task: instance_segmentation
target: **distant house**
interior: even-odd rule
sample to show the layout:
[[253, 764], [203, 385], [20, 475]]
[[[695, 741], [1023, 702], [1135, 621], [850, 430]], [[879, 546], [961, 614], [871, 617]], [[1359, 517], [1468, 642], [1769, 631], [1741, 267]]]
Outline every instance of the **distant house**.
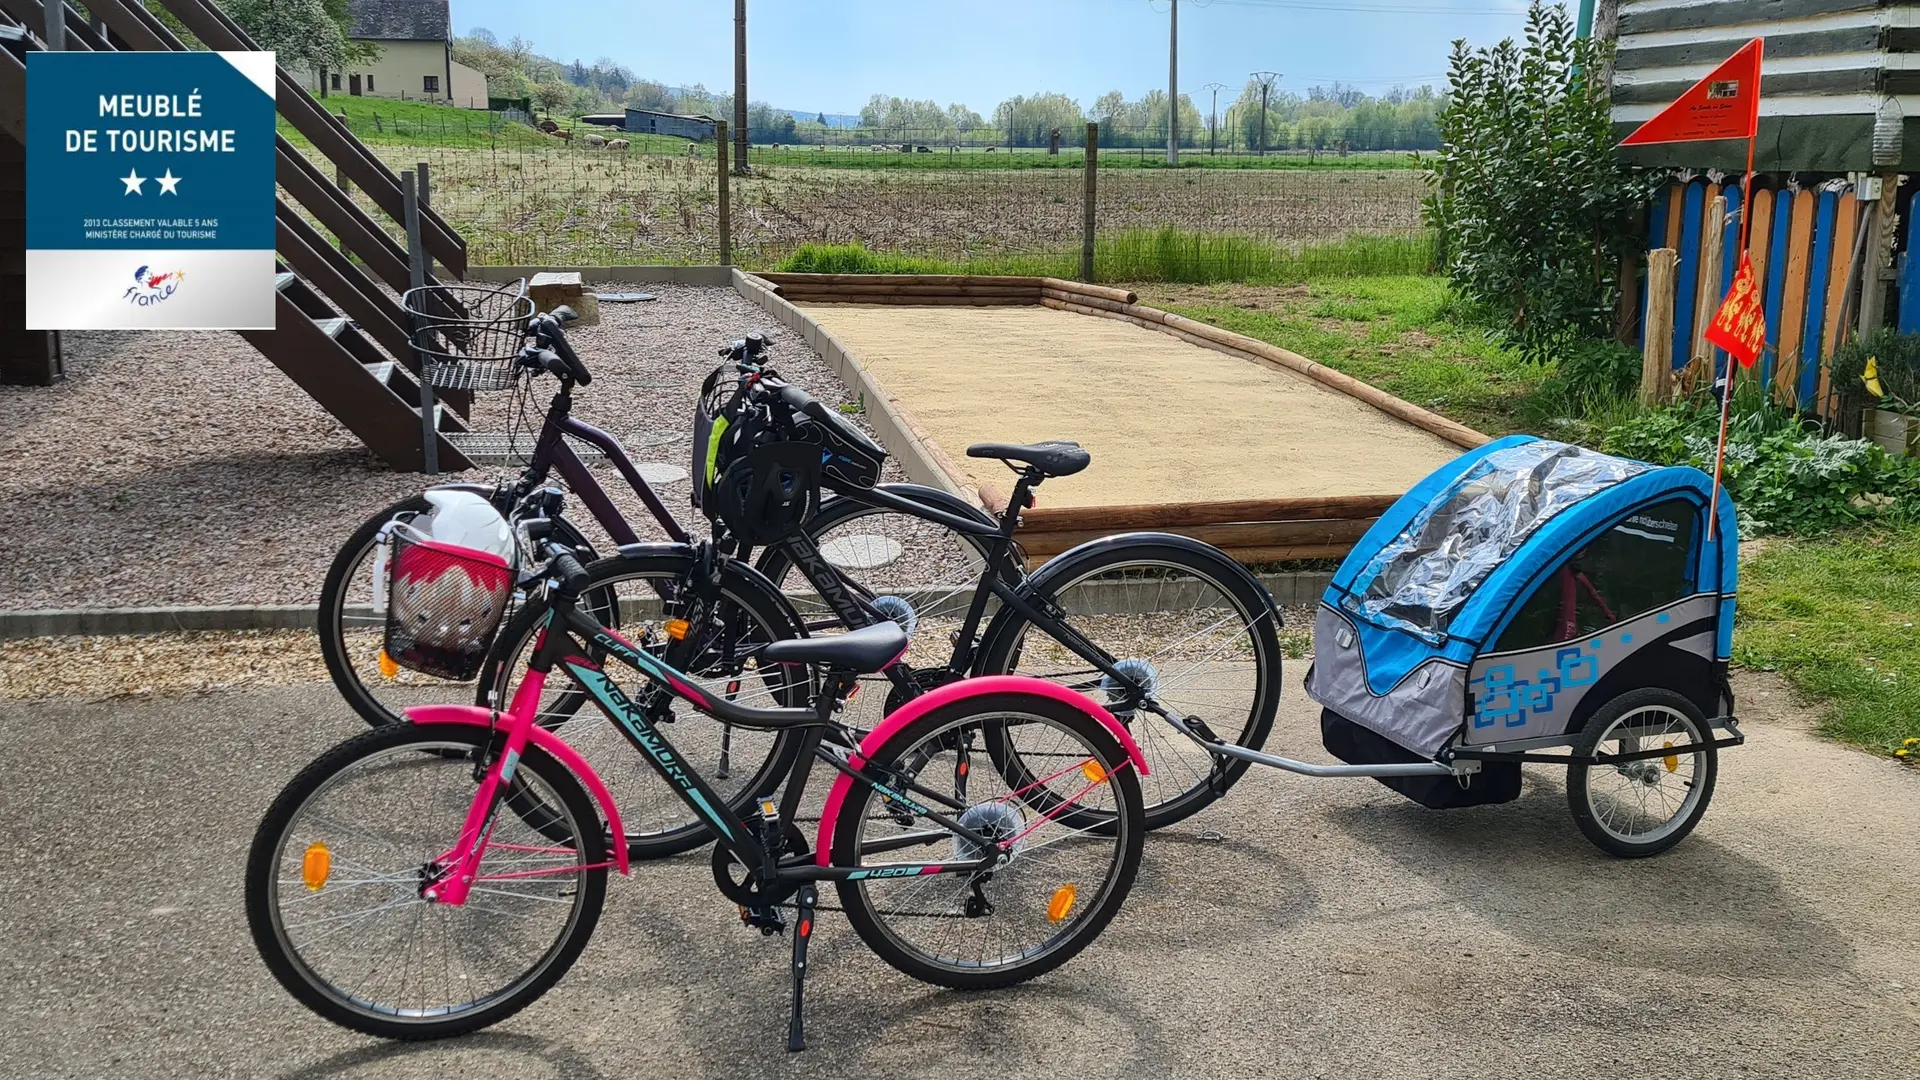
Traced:
[[317, 94], [331, 93], [444, 103], [483, 110], [490, 103], [485, 75], [452, 59], [449, 0], [349, 0], [348, 7], [353, 21], [349, 36], [353, 41], [378, 45], [379, 57], [370, 63], [343, 71], [328, 71], [310, 75], [310, 84]]
[[632, 133], [668, 135], [686, 138], [695, 141], [705, 141], [714, 138], [716, 120], [704, 115], [686, 115], [630, 108], [625, 109], [625, 131]]

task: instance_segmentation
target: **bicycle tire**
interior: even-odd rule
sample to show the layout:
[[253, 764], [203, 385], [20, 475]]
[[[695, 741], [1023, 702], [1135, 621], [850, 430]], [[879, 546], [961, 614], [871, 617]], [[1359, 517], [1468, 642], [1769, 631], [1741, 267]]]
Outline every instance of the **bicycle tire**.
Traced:
[[[1270, 734], [1281, 695], [1283, 661], [1277, 635], [1279, 615], [1266, 591], [1245, 569], [1222, 553], [1182, 537], [1159, 534], [1129, 534], [1093, 542], [1057, 556], [1029, 578], [1025, 590], [1028, 598], [1057, 605], [1061, 594], [1082, 581], [1126, 566], [1161, 567], [1184, 571], [1230, 599], [1246, 623], [1254, 658], [1256, 681], [1246, 720], [1234, 720], [1231, 731], [1216, 731], [1221, 738], [1253, 751], [1261, 748]], [[1174, 772], [1155, 750], [1156, 739], [1169, 738], [1168, 746], [1184, 752], [1192, 743], [1154, 715], [1143, 710], [1120, 718], [1131, 727], [1154, 773], [1147, 781], [1146, 827], [1156, 830], [1183, 820], [1220, 798], [1250, 767], [1248, 760], [1211, 758], [1206, 776], [1187, 771], [1193, 782], [1170, 797], [1158, 797]], [[1017, 674], [1029, 621], [1009, 607], [988, 627], [974, 674]], [[1001, 732], [989, 731], [986, 746], [996, 767], [1013, 783], [1031, 775]], [[1099, 646], [1100, 638], [1075, 619], [1068, 622]], [[1143, 729], [1141, 725], [1157, 725], [1159, 730]]]
[[[320, 1016], [351, 1030], [387, 1039], [424, 1040], [464, 1034], [503, 1021], [539, 998], [567, 972], [593, 934], [606, 894], [606, 866], [579, 871], [578, 901], [571, 919], [534, 968], [483, 1006], [434, 1019], [422, 1017], [404, 1020], [385, 1017], [344, 993], [330, 993], [319, 985], [325, 981], [296, 952], [286, 936], [284, 923], [275, 917], [283, 844], [300, 811], [334, 779], [360, 761], [416, 743], [436, 745], [420, 752], [447, 757], [455, 745], [482, 751], [495, 736], [483, 729], [460, 724], [391, 724], [365, 732], [334, 747], [305, 768], [277, 797], [254, 836], [247, 862], [244, 903], [252, 938], [266, 966], [290, 994]], [[519, 764], [520, 775], [533, 774], [557, 796], [570, 820], [578, 824], [579, 862], [590, 867], [607, 862], [606, 840], [597, 809], [581, 784], [566, 767], [536, 746], [528, 745]]]
[[[1679, 818], [1669, 817], [1669, 824], [1647, 840], [1630, 838], [1610, 827], [1610, 816], [1595, 805], [1589, 779], [1594, 767], [1579, 761], [1568, 766], [1565, 782], [1569, 809], [1579, 829], [1596, 847], [1616, 858], [1645, 858], [1665, 852], [1690, 834], [1707, 811], [1717, 780], [1717, 748], [1710, 745], [1690, 755], [1692, 768]], [[1602, 706], [1589, 719], [1575, 747], [1576, 757], [1591, 757], [1616, 722], [1635, 713], [1663, 711], [1681, 720], [1684, 737], [1710, 743], [1716, 735], [1706, 717], [1688, 697], [1663, 687], [1644, 686], [1624, 693]], [[1627, 765], [1628, 770], [1636, 765], [1652, 770], [1650, 779], [1657, 778], [1665, 763], [1656, 758]]]
[[[382, 527], [401, 514], [428, 512], [432, 505], [422, 494], [400, 500], [378, 512], [356, 528], [333, 558], [321, 589], [316, 627], [320, 650], [331, 681], [354, 712], [373, 727], [402, 722], [404, 717], [376, 694], [356, 669], [347, 640], [346, 612], [347, 598]], [[563, 519], [555, 521], [555, 541], [577, 549], [584, 561], [593, 557], [592, 547], [577, 529]], [[447, 696], [457, 699], [463, 695], [452, 693]], [[376, 629], [371, 623], [364, 630]]]
[[[1101, 723], [1083, 711], [1049, 697], [1023, 693], [999, 693], [959, 699], [919, 717], [885, 740], [867, 760], [885, 770], [944, 728], [987, 714], [1023, 713], [1047, 718], [1075, 732], [1086, 746], [1094, 748], [1118, 799], [1118, 857], [1095, 904], [1061, 936], [1029, 959], [993, 968], [936, 965], [903, 945], [883, 923], [864, 882], [843, 879], [835, 882], [841, 905], [857, 935], [889, 965], [921, 981], [954, 989], [979, 990], [1006, 987], [1047, 973], [1085, 949], [1111, 921], [1130, 891], [1142, 856], [1146, 827], [1139, 779], [1124, 747]], [[874, 798], [887, 799], [874, 788], [857, 782], [839, 807], [832, 844], [832, 866], [859, 867], [861, 825], [871, 815], [884, 813], [872, 808]]]
[[[476, 705], [505, 709], [511, 685], [521, 668], [515, 659], [523, 654], [547, 613], [545, 605], [537, 602], [525, 605], [497, 636], [476, 682]], [[721, 595], [740, 605], [773, 639], [800, 636], [798, 625], [777, 592], [739, 563], [722, 562]], [[688, 549], [677, 548], [611, 556], [589, 564], [587, 593], [614, 595], [614, 582], [651, 573], [685, 582], [696, 570], [695, 558]], [[799, 749], [799, 735], [791, 729], [774, 733], [767, 755], [728, 806], [738, 815], [755, 812], [755, 801], [774, 790], [787, 774]], [[690, 851], [712, 841], [710, 826], [696, 818], [674, 829], [657, 833], [627, 832], [630, 859], [650, 860]], [[568, 686], [558, 705], [542, 708], [542, 724], [565, 738], [568, 721], [582, 708], [589, 708], [597, 720], [601, 714], [576, 687]], [[809, 701], [809, 680], [790, 680], [773, 689], [781, 706], [800, 707]], [[694, 713], [685, 722], [718, 722]], [[608, 665], [609, 672], [623, 670], [617, 661]], [[623, 743], [626, 753], [639, 753]]]

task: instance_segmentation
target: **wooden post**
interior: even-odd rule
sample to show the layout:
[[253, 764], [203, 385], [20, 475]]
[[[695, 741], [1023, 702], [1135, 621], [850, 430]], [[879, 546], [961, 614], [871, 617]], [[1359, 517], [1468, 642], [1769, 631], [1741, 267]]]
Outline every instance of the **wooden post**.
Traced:
[[[1714, 347], [1705, 341], [1704, 333], [1719, 308], [1723, 296], [1722, 285], [1725, 221], [1727, 212], [1726, 197], [1722, 195], [1712, 198], [1705, 213], [1700, 248], [1695, 315], [1688, 361], [1688, 386], [1693, 385], [1700, 377], [1695, 365], [1705, 364], [1708, 373], [1713, 372], [1712, 357]], [[1710, 373], [1706, 381], [1712, 382]]]
[[[422, 238], [419, 194], [414, 173], [409, 170], [400, 173], [409, 262], [411, 287], [424, 287], [426, 275], [426, 255]], [[419, 386], [419, 395], [422, 436], [422, 472], [428, 475], [438, 475], [437, 408], [433, 389], [428, 380], [426, 360], [422, 357]], [[410, 319], [409, 331], [414, 330]]]
[[1083, 183], [1083, 231], [1080, 264], [1080, 279], [1092, 283], [1094, 276], [1097, 188], [1098, 125], [1091, 122], [1086, 125]]
[[1877, 178], [1880, 188], [1879, 197], [1868, 213], [1866, 262], [1864, 267], [1858, 308], [1857, 331], [1863, 334], [1879, 327], [1884, 320], [1886, 283], [1896, 225], [1895, 210], [1898, 176], [1891, 174], [1884, 174]]
[[[428, 161], [417, 162], [415, 174], [418, 205], [424, 210], [430, 208], [430, 167]], [[434, 263], [431, 255], [427, 255], [424, 260], [426, 273], [430, 275], [435, 273]]]
[[1638, 296], [1639, 252], [1629, 252], [1621, 256], [1619, 264], [1619, 294], [1617, 298], [1615, 340], [1624, 345], [1632, 345], [1638, 317]]
[[[353, 202], [352, 188], [343, 166], [336, 162], [335, 169], [335, 184], [347, 201]], [[342, 253], [350, 254], [348, 242], [344, 236], [336, 236], [338, 247]]]
[[1665, 402], [1671, 381], [1671, 363], [1677, 251], [1671, 247], [1652, 250], [1648, 255], [1648, 293], [1640, 400], [1642, 406], [1653, 406]]
[[731, 265], [733, 261], [730, 228], [730, 205], [728, 153], [728, 124], [724, 121], [717, 121], [715, 127], [717, 170], [717, 218], [719, 238], [719, 264]]

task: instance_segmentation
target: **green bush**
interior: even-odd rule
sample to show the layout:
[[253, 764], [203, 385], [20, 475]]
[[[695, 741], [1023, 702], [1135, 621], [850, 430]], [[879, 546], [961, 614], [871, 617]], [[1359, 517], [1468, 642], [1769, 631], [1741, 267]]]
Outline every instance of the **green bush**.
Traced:
[[[1828, 435], [1789, 412], [1768, 403], [1756, 392], [1739, 395], [1730, 425], [1723, 480], [1734, 499], [1743, 536], [1771, 534], [1815, 535], [1842, 525], [1881, 517], [1906, 518], [1920, 511], [1920, 460], [1894, 457], [1870, 442]], [[1719, 421], [1719, 404], [1706, 394], [1693, 400], [1647, 411], [1610, 429], [1601, 443], [1606, 452], [1663, 465], [1686, 465], [1712, 472]]]
[[1444, 270], [1460, 293], [1501, 313], [1514, 342], [1530, 359], [1547, 360], [1570, 340], [1608, 335], [1619, 289], [1620, 258], [1637, 244], [1629, 213], [1651, 190], [1646, 174], [1616, 161], [1607, 85], [1582, 74], [1606, 69], [1611, 44], [1577, 37], [1565, 7], [1533, 0], [1527, 15], [1524, 46], [1510, 39], [1476, 52], [1456, 40], [1450, 64], [1448, 102], [1438, 118], [1443, 144], [1428, 175], [1433, 189], [1424, 206], [1428, 223], [1441, 237]]
[[1888, 327], [1881, 327], [1856, 338], [1837, 349], [1830, 361], [1831, 384], [1838, 390], [1844, 407], [1877, 404], [1863, 383], [1863, 375], [1869, 357], [1875, 361], [1879, 381], [1887, 399], [1908, 406], [1920, 405], [1920, 334], [1902, 333]]

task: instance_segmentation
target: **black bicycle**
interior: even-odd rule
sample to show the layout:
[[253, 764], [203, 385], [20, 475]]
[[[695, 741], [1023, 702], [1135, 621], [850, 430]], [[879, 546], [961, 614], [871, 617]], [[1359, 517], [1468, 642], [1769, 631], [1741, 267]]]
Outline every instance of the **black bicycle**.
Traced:
[[[592, 587], [614, 593], [628, 630], [677, 647], [673, 655], [723, 696], [788, 700], [807, 691], [795, 680], [745, 667], [754, 650], [780, 637], [829, 634], [890, 620], [908, 631], [913, 645], [903, 660], [866, 679], [872, 690], [849, 705], [849, 723], [870, 730], [906, 702], [974, 674], [1030, 674], [1089, 695], [1132, 730], [1151, 769], [1143, 781], [1149, 828], [1180, 821], [1215, 800], [1245, 772], [1248, 764], [1209, 753], [1168, 723], [1135, 721], [1169, 710], [1241, 747], [1262, 746], [1278, 709], [1282, 661], [1277, 638], [1278, 612], [1257, 578], [1212, 546], [1174, 534], [1132, 533], [1092, 541], [1060, 555], [1029, 576], [1015, 536], [1020, 516], [1045, 478], [1076, 474], [1091, 463], [1088, 452], [1072, 443], [974, 445], [970, 456], [1002, 460], [1018, 474], [1013, 495], [997, 519], [937, 488], [874, 484], [885, 452], [843, 416], [763, 367], [764, 352], [737, 341], [703, 388], [694, 459], [696, 499], [714, 524], [714, 541], [690, 548], [662, 545], [630, 549], [587, 568]], [[712, 837], [654, 784], [652, 798], [624, 791], [622, 804], [660, 808], [628, 837], [637, 857], [685, 850]], [[737, 789], [742, 806], [779, 779], [796, 749], [777, 734], [745, 748], [723, 727], [705, 750], [716, 772], [737, 773], [742, 760], [766, 766]], [[529, 612], [502, 631], [479, 679], [482, 705], [503, 703], [539, 627]], [[1009, 784], [1050, 772], [1002, 732], [981, 732], [982, 748]], [[558, 729], [581, 711], [583, 696], [555, 687], [541, 703], [542, 724]]]

